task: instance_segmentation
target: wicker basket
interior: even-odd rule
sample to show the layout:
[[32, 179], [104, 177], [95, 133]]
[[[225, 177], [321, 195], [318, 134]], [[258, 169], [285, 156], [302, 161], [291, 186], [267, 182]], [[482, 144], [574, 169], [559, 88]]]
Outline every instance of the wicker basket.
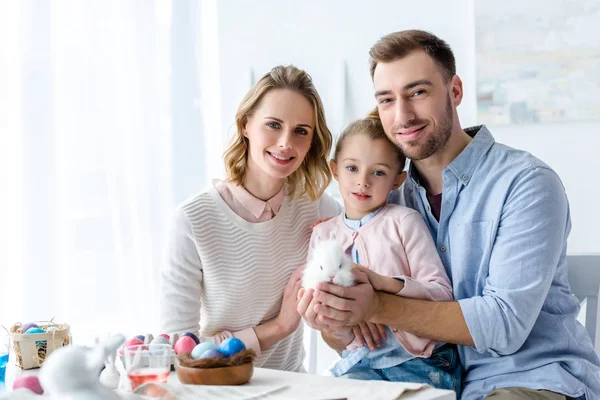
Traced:
[[41, 367], [46, 358], [56, 349], [70, 344], [71, 338], [69, 325], [65, 324], [57, 324], [51, 321], [47, 321], [36, 323], [39, 327], [45, 330], [53, 326], [56, 330], [44, 333], [34, 334], [27, 334], [21, 331], [22, 323], [17, 323], [11, 327], [10, 332], [12, 347], [16, 357], [16, 366], [25, 370]]

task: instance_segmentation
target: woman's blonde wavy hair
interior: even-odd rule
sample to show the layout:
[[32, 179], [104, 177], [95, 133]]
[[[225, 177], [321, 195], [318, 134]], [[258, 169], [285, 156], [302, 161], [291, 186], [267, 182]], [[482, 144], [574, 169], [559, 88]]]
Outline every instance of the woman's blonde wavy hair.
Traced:
[[236, 113], [236, 131], [228, 148], [223, 154], [228, 180], [241, 186], [247, 171], [247, 161], [249, 146], [248, 140], [243, 134], [243, 129], [248, 117], [252, 115], [266, 93], [274, 89], [288, 89], [300, 94], [312, 104], [315, 114], [315, 126], [311, 145], [300, 167], [284, 180], [289, 194], [292, 198], [298, 198], [305, 194], [313, 201], [319, 198], [330, 183], [332, 176], [327, 161], [332, 145], [332, 135], [326, 123], [323, 105], [319, 95], [315, 88], [311, 77], [304, 71], [290, 65], [291, 66], [277, 66], [263, 76], [250, 90], [243, 99]]

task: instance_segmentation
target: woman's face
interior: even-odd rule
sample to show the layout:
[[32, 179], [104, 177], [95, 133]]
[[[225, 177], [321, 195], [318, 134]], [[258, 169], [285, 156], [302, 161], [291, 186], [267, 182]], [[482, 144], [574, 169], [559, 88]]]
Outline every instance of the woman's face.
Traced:
[[311, 145], [315, 126], [315, 119], [314, 110], [311, 103], [301, 95], [288, 89], [273, 89], [266, 93], [253, 113], [248, 119], [244, 127], [244, 135], [249, 139], [249, 152], [248, 161], [250, 170], [256, 170], [255, 166], [271, 177], [281, 179], [288, 177], [300, 167]]

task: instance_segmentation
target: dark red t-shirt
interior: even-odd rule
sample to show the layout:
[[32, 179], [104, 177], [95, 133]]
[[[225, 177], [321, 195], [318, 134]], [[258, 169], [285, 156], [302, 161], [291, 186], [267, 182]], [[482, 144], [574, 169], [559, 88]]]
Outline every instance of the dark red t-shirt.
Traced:
[[433, 215], [436, 219], [438, 222], [440, 217], [442, 198], [442, 193], [439, 194], [431, 196], [427, 196], [431, 209]]

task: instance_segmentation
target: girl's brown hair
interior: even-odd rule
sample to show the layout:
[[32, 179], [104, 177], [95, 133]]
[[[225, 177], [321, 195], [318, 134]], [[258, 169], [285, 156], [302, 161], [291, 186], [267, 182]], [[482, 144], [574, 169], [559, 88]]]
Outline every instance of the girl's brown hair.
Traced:
[[402, 151], [389, 139], [384, 130], [380, 119], [371, 113], [364, 119], [357, 120], [349, 124], [339, 136], [335, 148], [333, 160], [337, 162], [337, 158], [343, 147], [345, 141], [350, 137], [359, 134], [365, 135], [372, 140], [383, 140], [389, 144], [393, 148], [396, 153], [398, 163], [400, 167], [398, 173], [401, 173], [404, 169], [406, 161], [406, 157]]
[[243, 130], [248, 118], [255, 111], [264, 95], [273, 89], [286, 89], [296, 92], [308, 100], [313, 105], [315, 116], [315, 126], [311, 146], [300, 167], [293, 173], [284, 179], [289, 195], [296, 198], [305, 194], [312, 200], [318, 199], [330, 183], [332, 176], [327, 161], [332, 145], [332, 135], [326, 124], [324, 110], [321, 99], [315, 88], [311, 77], [304, 71], [290, 65], [291, 66], [277, 66], [263, 76], [250, 90], [245, 96], [237, 110], [235, 118], [237, 130], [233, 137], [230, 145], [224, 153], [225, 166], [229, 181], [241, 186], [247, 171], [247, 161], [249, 145], [248, 140], [243, 134]]

